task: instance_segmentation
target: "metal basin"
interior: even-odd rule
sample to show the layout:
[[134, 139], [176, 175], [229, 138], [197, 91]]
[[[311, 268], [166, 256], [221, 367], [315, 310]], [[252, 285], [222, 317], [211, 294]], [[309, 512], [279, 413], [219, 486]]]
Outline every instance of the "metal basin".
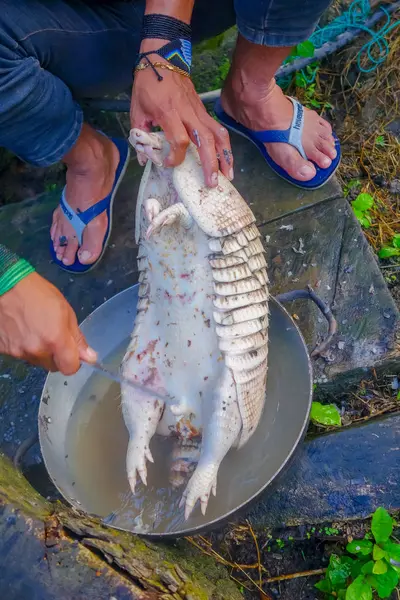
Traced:
[[[157, 487], [167, 469], [157, 470], [157, 463], [165, 458], [165, 449], [156, 449], [156, 465], [149, 465], [149, 487], [141, 489], [142, 503], [140, 507], [133, 503], [125, 473], [125, 456], [128, 439], [115, 393], [99, 408], [105, 392], [111, 384], [85, 364], [75, 376], [66, 377], [58, 373], [49, 375], [44, 388], [39, 409], [39, 433], [41, 449], [45, 464], [52, 481], [67, 501], [76, 508], [101, 517], [112, 526], [150, 537], [174, 538], [216, 528], [247, 507], [269, 488], [288, 463], [306, 430], [312, 398], [312, 377], [310, 359], [301, 333], [289, 314], [275, 299], [270, 302], [271, 316], [269, 334], [269, 368], [266, 405], [261, 421], [255, 433], [243, 449], [230, 451], [219, 470], [217, 497], [211, 499], [205, 518], [197, 507], [190, 519], [186, 522], [175, 498], [162, 495]], [[117, 364], [127, 346], [136, 311], [137, 289], [136, 285], [113, 297], [97, 309], [80, 325], [90, 345], [98, 351], [101, 361]], [[143, 526], [143, 505], [155, 515], [152, 524]], [[162, 519], [167, 506], [169, 518]], [[97, 410], [97, 422], [90, 419]]]

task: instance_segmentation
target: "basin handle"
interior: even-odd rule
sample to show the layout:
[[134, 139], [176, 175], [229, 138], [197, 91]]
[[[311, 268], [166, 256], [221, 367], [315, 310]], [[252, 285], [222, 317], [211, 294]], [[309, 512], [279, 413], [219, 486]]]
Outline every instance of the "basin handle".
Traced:
[[278, 302], [282, 303], [294, 301], [301, 299], [307, 299], [313, 301], [317, 306], [328, 322], [328, 335], [322, 342], [315, 347], [311, 353], [311, 357], [315, 358], [321, 355], [328, 347], [337, 331], [337, 322], [329, 306], [316, 294], [311, 286], [307, 285], [306, 289], [302, 290], [294, 290], [290, 292], [283, 293], [275, 297]]

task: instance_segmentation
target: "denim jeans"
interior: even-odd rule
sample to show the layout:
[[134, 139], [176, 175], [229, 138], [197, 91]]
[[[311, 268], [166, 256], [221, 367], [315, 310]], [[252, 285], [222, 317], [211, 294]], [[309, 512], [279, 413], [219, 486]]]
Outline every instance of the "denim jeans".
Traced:
[[[59, 161], [74, 145], [79, 135], [83, 120], [79, 97], [97, 97], [126, 90], [132, 84], [132, 72], [140, 42], [141, 25], [146, 0], [117, 1], [75, 0], [0, 0], [0, 145], [12, 151], [25, 161], [38, 166], [47, 166]], [[308, 38], [330, 0], [196, 0], [192, 21], [194, 42], [217, 35], [237, 22], [241, 34], [252, 42], [269, 46], [292, 46]]]

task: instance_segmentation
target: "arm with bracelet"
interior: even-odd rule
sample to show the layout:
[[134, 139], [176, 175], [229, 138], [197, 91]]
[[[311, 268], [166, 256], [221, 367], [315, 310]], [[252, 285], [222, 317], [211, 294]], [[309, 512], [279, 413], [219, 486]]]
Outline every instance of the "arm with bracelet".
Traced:
[[33, 266], [0, 244], [0, 354], [5, 354], [22, 359], [51, 371], [60, 371], [67, 375], [73, 374], [80, 368], [81, 362], [94, 362], [98, 356], [88, 345], [79, 328], [74, 311], [59, 291], [51, 284], [36, 273]]
[[[188, 144], [191, 140], [197, 146], [204, 171], [205, 185], [215, 187], [218, 183], [218, 169], [232, 181], [234, 175], [232, 155], [228, 132], [209, 115], [197, 94], [190, 78], [191, 60], [191, 29], [190, 24], [194, 0], [147, 0], [142, 32], [140, 51], [134, 72], [134, 81], [131, 106], [131, 127], [149, 131], [155, 126], [161, 126], [170, 145], [170, 153], [165, 162], [165, 166], [170, 167], [176, 166], [183, 161]], [[144, 157], [138, 153], [138, 161], [144, 161]]]

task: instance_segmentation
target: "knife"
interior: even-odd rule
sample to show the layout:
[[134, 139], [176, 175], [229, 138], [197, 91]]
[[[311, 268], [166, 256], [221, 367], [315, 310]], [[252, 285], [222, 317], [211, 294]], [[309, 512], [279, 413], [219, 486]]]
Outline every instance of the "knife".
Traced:
[[135, 382], [112, 371], [99, 362], [91, 363], [85, 363], [95, 371], [103, 375], [109, 379], [117, 383], [127, 385], [131, 387], [137, 391], [140, 391], [152, 397], [160, 400], [165, 403], [168, 399], [150, 388], [147, 387]]

